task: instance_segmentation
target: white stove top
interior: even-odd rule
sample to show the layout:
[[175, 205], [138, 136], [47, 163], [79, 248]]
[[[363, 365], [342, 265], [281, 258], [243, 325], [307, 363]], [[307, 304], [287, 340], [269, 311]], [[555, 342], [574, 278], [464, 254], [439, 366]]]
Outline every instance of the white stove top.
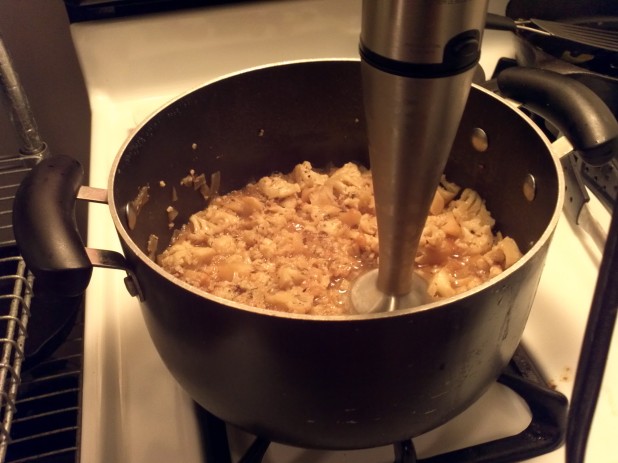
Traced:
[[[222, 75], [263, 64], [306, 58], [356, 57], [360, 23], [360, 0], [298, 0], [294, 1], [256, 2], [149, 16], [72, 25], [73, 36], [87, 82], [93, 114], [92, 152], [90, 186], [106, 187], [110, 166], [122, 143], [143, 119], [174, 97]], [[96, 270], [87, 294], [82, 449], [83, 463], [111, 462], [152, 463], [176, 461], [196, 463], [204, 461], [192, 402], [166, 371], [148, 336], [137, 300], [129, 296], [123, 286], [123, 275], [116, 271]], [[558, 225], [524, 339], [549, 381], [563, 394], [570, 396], [584, 327], [595, 283], [600, 253], [564, 219]], [[517, 433], [527, 426], [530, 416], [520, 398], [503, 386], [495, 385], [469, 410], [446, 425], [414, 440], [419, 458], [481, 441]], [[614, 442], [618, 419], [618, 353], [614, 345], [589, 442], [588, 462], [618, 463]], [[293, 449], [277, 445], [272, 448], [263, 463], [384, 463], [393, 461], [392, 448], [330, 453]], [[89, 245], [98, 248], [121, 250], [107, 207], [90, 205]], [[512, 52], [511, 34], [486, 30], [481, 63], [490, 76], [497, 58]], [[230, 434], [236, 461], [249, 440], [247, 435], [231, 429]], [[555, 463], [565, 461], [563, 448], [530, 461], [537, 463]], [[490, 9], [499, 13], [505, 1], [491, 0]], [[599, 210], [599, 220], [606, 226], [607, 214]]]

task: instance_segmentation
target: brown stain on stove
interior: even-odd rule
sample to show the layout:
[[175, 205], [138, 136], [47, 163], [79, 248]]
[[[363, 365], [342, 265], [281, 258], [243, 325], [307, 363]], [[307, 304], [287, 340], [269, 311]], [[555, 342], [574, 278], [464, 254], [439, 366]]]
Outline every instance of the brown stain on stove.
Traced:
[[548, 380], [548, 385], [551, 389], [556, 390], [558, 387], [558, 383], [563, 382], [568, 382], [572, 380], [572, 368], [568, 366], [565, 366], [562, 373], [560, 375], [558, 379], [559, 380], [553, 379]]

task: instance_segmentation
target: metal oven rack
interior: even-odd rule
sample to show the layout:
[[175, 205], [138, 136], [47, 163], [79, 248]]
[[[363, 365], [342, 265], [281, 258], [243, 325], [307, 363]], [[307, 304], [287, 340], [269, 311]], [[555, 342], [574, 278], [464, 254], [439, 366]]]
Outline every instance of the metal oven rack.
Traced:
[[0, 462], [79, 462], [79, 441], [81, 414], [81, 381], [83, 365], [83, 298], [64, 299], [51, 301], [33, 297], [34, 278], [18, 251], [13, 233], [12, 212], [15, 194], [24, 177], [37, 162], [48, 154], [47, 145], [41, 140], [25, 94], [0, 33], [0, 86], [6, 95], [11, 119], [22, 142], [20, 153], [6, 156], [0, 152], [0, 421]]
[[2, 420], [0, 431], [0, 461], [4, 461], [8, 444], [13, 416], [16, 410], [16, 397], [20, 383], [21, 367], [25, 358], [24, 351], [28, 323], [30, 315], [30, 306], [32, 295], [32, 288], [33, 276], [27, 272], [25, 264], [20, 256], [8, 256], [0, 257], [0, 325], [2, 329], [0, 341], [1, 356], [0, 361], [0, 413]]
[[2, 418], [2, 426], [0, 430], [0, 461], [4, 461], [9, 440], [13, 415], [17, 412], [15, 403], [20, 380], [22, 364], [25, 359], [25, 347], [32, 295], [33, 277], [27, 271], [25, 263], [14, 249], [14, 241], [11, 218], [14, 195], [23, 177], [29, 170], [26, 163], [33, 153], [31, 140], [37, 143], [38, 137], [29, 108], [28, 103], [12, 64], [9, 54], [0, 35], [0, 82], [5, 92], [17, 131], [26, 142], [24, 155], [0, 157], [0, 337], [1, 356], [0, 361], [0, 410]]
[[[63, 301], [61, 306], [38, 299], [33, 294], [32, 288], [34, 279], [16, 249], [8, 247], [0, 250], [0, 463], [77, 463], [80, 459], [81, 403], [83, 360], [83, 300]], [[69, 309], [70, 316], [60, 332], [55, 331], [49, 317], [50, 313], [57, 317], [65, 318]]]
[[33, 293], [34, 279], [19, 253], [14, 239], [11, 219], [14, 196], [23, 178], [30, 170], [29, 163], [37, 162], [40, 156], [18, 155], [14, 157], [0, 158], [0, 421], [0, 463], [77, 463], [80, 458], [81, 397], [83, 362], [83, 298], [66, 298], [50, 301], [36, 297]]

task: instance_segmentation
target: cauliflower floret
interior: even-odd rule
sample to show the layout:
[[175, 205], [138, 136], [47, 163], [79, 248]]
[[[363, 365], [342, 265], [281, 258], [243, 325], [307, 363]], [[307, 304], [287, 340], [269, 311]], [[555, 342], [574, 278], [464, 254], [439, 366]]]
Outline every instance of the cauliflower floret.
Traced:
[[287, 312], [304, 314], [309, 312], [311, 310], [313, 302], [313, 296], [296, 288], [294, 288], [288, 291], [280, 291], [270, 295], [266, 296], [266, 302], [270, 305]]
[[461, 223], [471, 220], [477, 219], [481, 222], [493, 227], [495, 222], [486, 208], [484, 202], [477, 192], [470, 189], [464, 189], [459, 199], [454, 200], [450, 203], [449, 208], [452, 212], [457, 220]]
[[[176, 234], [172, 245], [159, 256], [158, 261], [164, 268], [185, 281], [218, 296], [253, 306], [295, 313], [334, 315], [350, 313], [348, 291], [359, 274], [376, 267], [379, 253], [377, 224], [370, 172], [351, 163], [327, 173], [316, 172], [308, 161], [295, 166], [291, 174], [266, 177], [235, 192], [214, 198], [206, 209], [191, 216], [189, 224]], [[514, 240], [491, 233], [494, 221], [478, 194], [471, 190], [463, 190], [459, 198], [460, 187], [443, 179], [437, 191], [415, 256], [416, 272], [427, 281], [429, 294], [436, 298], [452, 296], [479, 284], [513, 264], [521, 255]]]
[[257, 186], [259, 191], [261, 191], [268, 199], [280, 199], [300, 193], [301, 189], [300, 185], [293, 183], [287, 181], [281, 177], [276, 176], [274, 177], [264, 177], [258, 181]]
[[316, 186], [320, 186], [324, 184], [328, 178], [328, 175], [319, 173], [313, 170], [312, 166], [307, 160], [295, 167], [292, 173], [293, 178], [299, 185], [301, 189], [310, 188]]

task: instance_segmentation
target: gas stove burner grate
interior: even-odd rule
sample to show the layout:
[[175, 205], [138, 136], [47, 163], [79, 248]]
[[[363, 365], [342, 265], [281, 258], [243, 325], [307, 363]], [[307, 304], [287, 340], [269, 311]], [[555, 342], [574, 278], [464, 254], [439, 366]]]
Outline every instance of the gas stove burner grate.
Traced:
[[[508, 387], [525, 400], [532, 414], [532, 419], [528, 427], [519, 434], [430, 457], [421, 459], [417, 458], [412, 439], [393, 444], [394, 454], [394, 463], [480, 463], [484, 462], [507, 463], [525, 460], [550, 452], [558, 448], [564, 443], [566, 432], [568, 402], [565, 396], [547, 386], [541, 379], [525, 350], [520, 346], [508, 367], [499, 378], [498, 382]], [[223, 421], [204, 410], [198, 407], [198, 414], [202, 428], [206, 463], [232, 463], [226, 425]], [[270, 441], [258, 436], [237, 463], [261, 463], [269, 448]]]

